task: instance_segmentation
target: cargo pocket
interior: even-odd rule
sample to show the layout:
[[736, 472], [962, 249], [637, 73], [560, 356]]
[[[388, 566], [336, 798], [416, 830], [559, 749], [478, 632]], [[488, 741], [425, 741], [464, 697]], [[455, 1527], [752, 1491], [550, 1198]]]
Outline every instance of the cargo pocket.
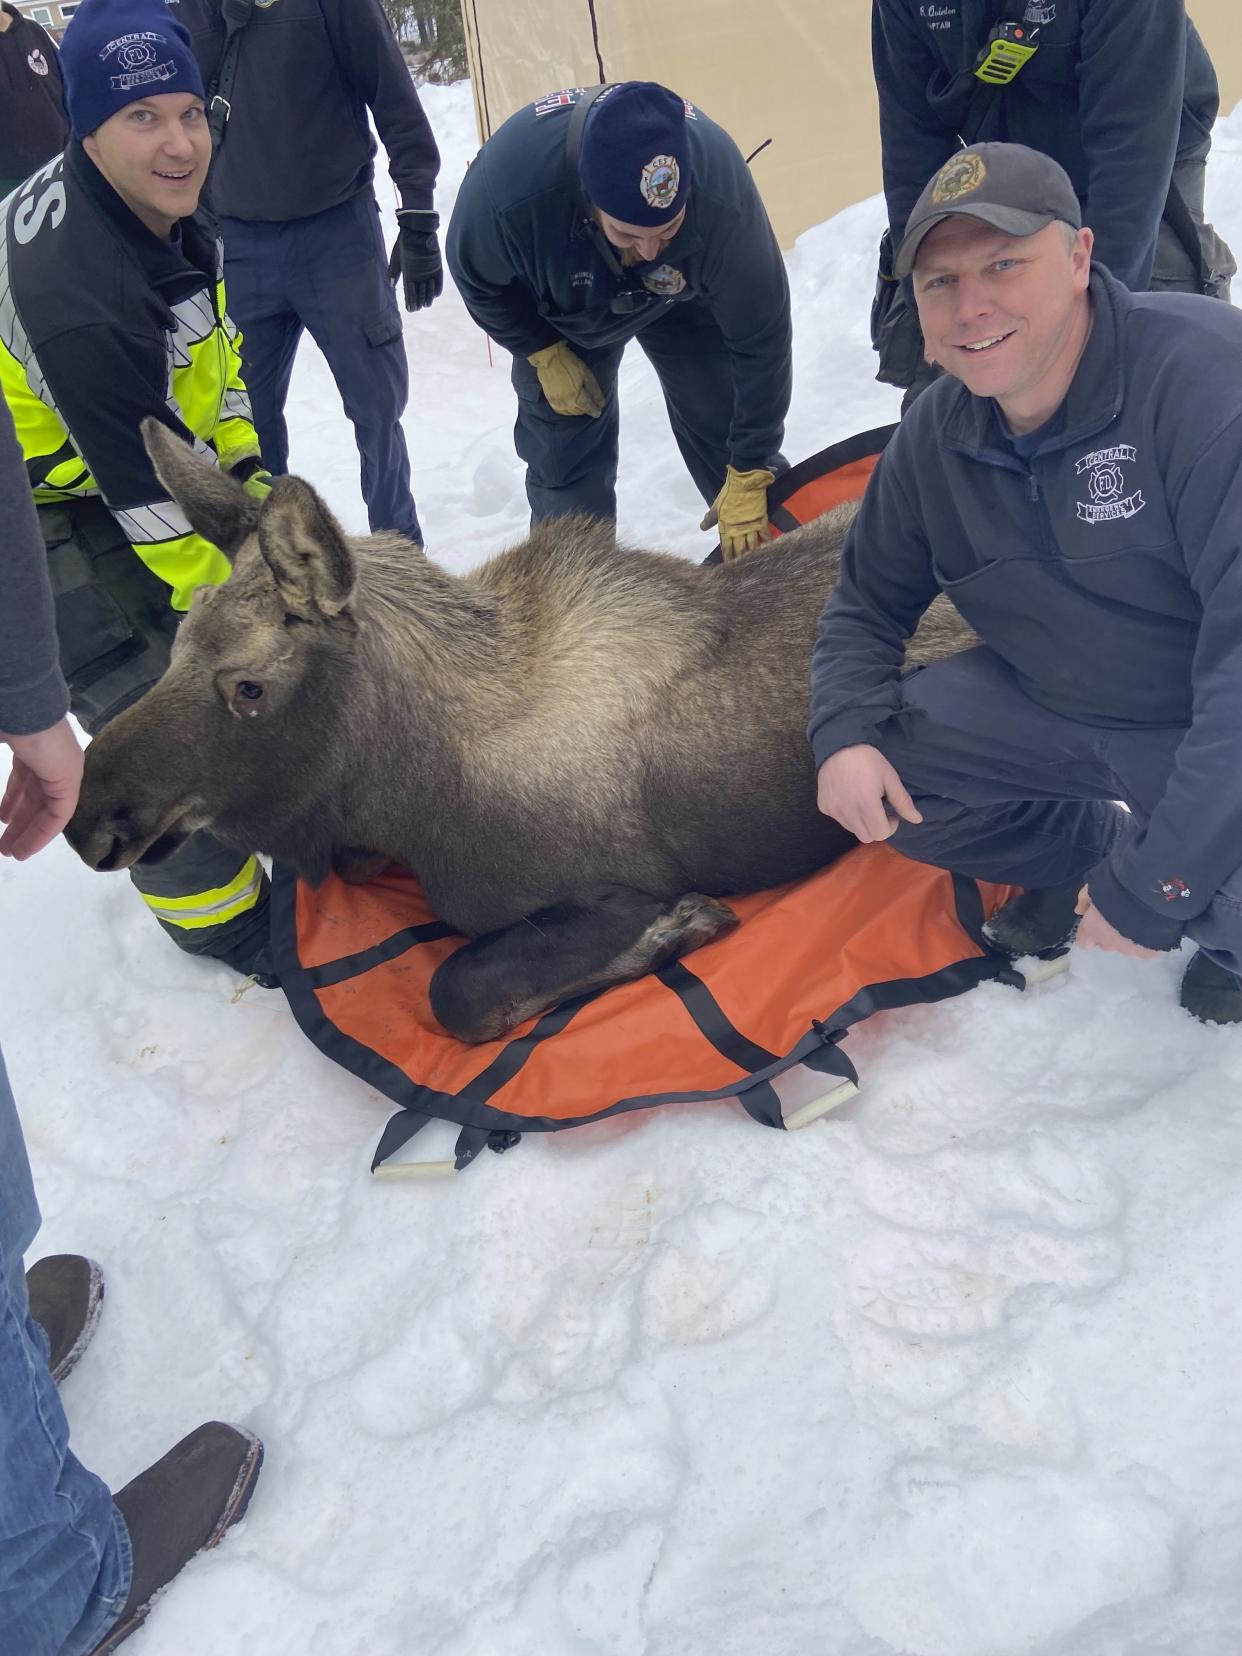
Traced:
[[86, 689], [112, 667], [137, 651], [139, 643], [133, 626], [113, 599], [94, 585], [86, 584], [55, 593], [54, 601], [61, 669], [72, 692]]
[[392, 315], [382, 315], [364, 323], [363, 331], [369, 346], [379, 348], [389, 345], [400, 338], [402, 333], [401, 321], [394, 302]]
[[61, 670], [72, 692], [86, 691], [115, 666], [140, 652], [142, 643], [132, 619], [99, 580], [95, 559], [118, 532], [109, 514], [41, 506], [39, 512], [40, 526], [47, 549], [47, 564], [53, 599]]

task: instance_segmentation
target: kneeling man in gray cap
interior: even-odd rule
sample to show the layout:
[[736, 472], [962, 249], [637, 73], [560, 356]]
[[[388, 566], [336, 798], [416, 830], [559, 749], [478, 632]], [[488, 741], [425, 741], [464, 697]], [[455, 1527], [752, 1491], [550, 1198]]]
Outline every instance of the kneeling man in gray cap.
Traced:
[[[956, 154], [926, 185], [897, 252], [897, 271], [911, 274], [928, 353], [946, 372], [911, 408], [878, 465], [845, 549], [842, 577], [824, 612], [813, 660], [811, 726], [821, 808], [864, 841], [884, 840], [915, 860], [1026, 889], [990, 924], [995, 943], [1015, 954], [1058, 952], [1070, 944], [1144, 957], [1197, 942], [1180, 988], [1183, 1007], [1208, 1022], [1242, 1022], [1242, 471], [1242, 313], [1195, 295], [1133, 294], [1091, 259], [1093, 239], [1067, 174], [1048, 157], [1016, 144], [982, 144]], [[943, 591], [980, 634], [979, 647], [903, 676], [903, 647], [932, 598]]]

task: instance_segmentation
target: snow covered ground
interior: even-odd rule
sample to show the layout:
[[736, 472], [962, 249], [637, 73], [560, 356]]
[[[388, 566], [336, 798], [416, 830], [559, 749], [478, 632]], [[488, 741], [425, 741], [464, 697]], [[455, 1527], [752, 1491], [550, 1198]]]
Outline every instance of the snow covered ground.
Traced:
[[[859, 1099], [800, 1135], [766, 1133], [733, 1107], [678, 1107], [524, 1144], [451, 1182], [374, 1186], [366, 1165], [389, 1106], [309, 1047], [278, 996], [176, 955], [120, 878], [90, 875], [61, 844], [25, 867], [0, 866], [2, 1032], [46, 1218], [37, 1251], [84, 1250], [106, 1264], [109, 1297], [95, 1341], [64, 1393], [79, 1454], [120, 1484], [204, 1417], [242, 1420], [264, 1435], [268, 1462], [246, 1523], [220, 1551], [192, 1565], [128, 1648], [136, 1656], [1237, 1656], [1242, 1647], [1242, 1310], [1242, 1032], [1195, 1026], [1174, 1005], [1180, 961], [1075, 960], [1071, 977], [1025, 996], [990, 985], [957, 1002], [877, 1018], [849, 1041], [864, 1082]], [[406, 325], [414, 383], [408, 427], [432, 554], [459, 569], [520, 535], [525, 513], [505, 368], [450, 294]], [[872, 199], [804, 236], [790, 259], [798, 356], [788, 451], [793, 458], [896, 415], [896, 395], [874, 384], [865, 326], [881, 209]], [[700, 506], [669, 439], [655, 383], [635, 351], [623, 371], [622, 531], [629, 540], [698, 554]], [[322, 362], [307, 348], [295, 379], [293, 462], [361, 530], [353, 443]], [[1208, 208], [1235, 248], [1242, 248], [1242, 108], [1217, 133]], [[424, 92], [445, 156], [443, 215], [474, 145], [470, 98], [462, 86]]]

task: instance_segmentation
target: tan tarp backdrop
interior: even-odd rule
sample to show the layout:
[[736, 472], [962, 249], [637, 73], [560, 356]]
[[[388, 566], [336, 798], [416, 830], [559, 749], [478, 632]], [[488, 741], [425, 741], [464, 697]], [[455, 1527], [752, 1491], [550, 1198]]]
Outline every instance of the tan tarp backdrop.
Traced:
[[[870, 0], [664, 0], [462, 0], [480, 135], [484, 139], [522, 105], [556, 89], [607, 80], [650, 79], [670, 86], [696, 104], [730, 132], [745, 155], [772, 139], [752, 169], [782, 244], [788, 248], [802, 231], [878, 190], [880, 184], [876, 104], [869, 55]], [[1221, 76], [1222, 110], [1228, 113], [1242, 97], [1242, 0], [1199, 0], [1190, 8]]]

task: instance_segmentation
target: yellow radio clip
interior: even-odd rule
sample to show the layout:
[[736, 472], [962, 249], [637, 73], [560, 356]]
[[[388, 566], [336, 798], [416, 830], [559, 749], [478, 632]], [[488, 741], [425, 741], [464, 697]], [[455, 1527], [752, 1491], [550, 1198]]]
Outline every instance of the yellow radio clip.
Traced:
[[1033, 33], [1017, 23], [1001, 23], [994, 29], [987, 44], [980, 53], [974, 72], [975, 76], [989, 85], [1002, 86], [1010, 84], [1039, 48]]

